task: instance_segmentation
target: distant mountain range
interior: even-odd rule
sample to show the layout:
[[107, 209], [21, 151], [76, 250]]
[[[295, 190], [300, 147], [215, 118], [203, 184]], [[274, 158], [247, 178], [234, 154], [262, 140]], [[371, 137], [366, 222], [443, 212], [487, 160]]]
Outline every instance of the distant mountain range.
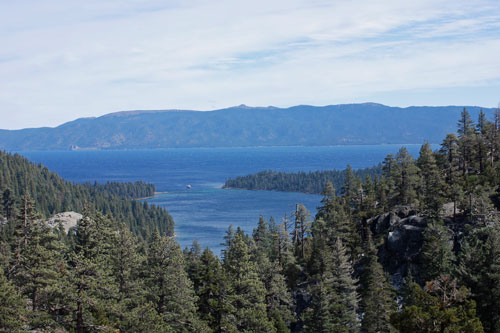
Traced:
[[[426, 141], [433, 143], [440, 143], [447, 133], [455, 132], [458, 118], [464, 106], [420, 107], [399, 108], [372, 103], [322, 106], [322, 107], [303, 105], [288, 108], [239, 106], [211, 111], [171, 110], [127, 111], [108, 114], [97, 118], [83, 118], [68, 122], [54, 128], [34, 128], [18, 130], [0, 130], [0, 149], [8, 151], [49, 150], [112, 149], [147, 149], [181, 147], [237, 147], [260, 146], [318, 146], [333, 145], [422, 143]], [[466, 106], [472, 118], [475, 121], [481, 108], [491, 120], [494, 109]]]

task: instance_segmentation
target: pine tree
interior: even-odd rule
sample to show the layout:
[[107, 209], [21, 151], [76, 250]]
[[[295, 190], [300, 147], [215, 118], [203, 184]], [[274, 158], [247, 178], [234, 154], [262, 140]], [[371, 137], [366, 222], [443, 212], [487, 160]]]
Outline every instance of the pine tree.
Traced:
[[149, 242], [147, 254], [147, 261], [144, 268], [144, 278], [147, 289], [147, 299], [151, 301], [155, 305], [157, 313], [162, 317], [165, 323], [172, 329], [178, 332], [196, 332], [202, 329], [203, 325], [196, 316], [196, 297], [191, 282], [188, 278], [186, 273], [181, 249], [174, 239], [167, 236], [161, 236], [156, 231]]
[[274, 261], [277, 261], [278, 266], [285, 276], [289, 287], [291, 288], [295, 286], [302, 268], [298, 264], [296, 258], [293, 253], [293, 245], [289, 236], [288, 225], [288, 221], [286, 215], [282, 222], [278, 226], [277, 234], [275, 236], [276, 241], [275, 243], [276, 247], [277, 257]]
[[419, 181], [418, 176], [418, 169], [412, 156], [408, 153], [407, 148], [403, 147], [397, 152], [395, 163], [391, 170], [389, 177], [392, 184], [394, 184], [394, 191], [391, 195], [392, 203], [394, 205], [410, 205], [414, 204], [417, 197], [416, 189]]
[[442, 275], [435, 280], [428, 282], [424, 290], [416, 282], [411, 282], [407, 287], [407, 295], [404, 301], [404, 306], [402, 310], [391, 315], [391, 322], [400, 332], [428, 332], [432, 333], [449, 332], [465, 332], [480, 333], [484, 331], [481, 322], [476, 315], [475, 302], [467, 298], [468, 292], [466, 288], [458, 288], [456, 282], [446, 275]]
[[15, 204], [15, 200], [14, 200], [12, 191], [8, 188], [7, 188], [3, 191], [2, 196], [2, 211], [1, 211], [4, 217], [8, 220], [13, 219], [16, 215]]
[[158, 322], [162, 322], [160, 317], [154, 313], [156, 313], [151, 303], [145, 302], [144, 291], [144, 285], [140, 275], [141, 266], [145, 260], [134, 237], [125, 224], [121, 223], [118, 230], [112, 250], [111, 261], [112, 276], [117, 287], [117, 318], [119, 330], [140, 332], [141, 331], [158, 331], [165, 326], [150, 326], [150, 322], [142, 319], [149, 318], [156, 318]]
[[420, 256], [422, 264], [423, 270], [421, 273], [425, 281], [430, 281], [442, 274], [447, 274], [451, 273], [454, 256], [450, 242], [450, 233], [447, 227], [437, 222], [429, 223], [424, 232], [424, 240]]
[[12, 268], [12, 275], [15, 282], [20, 287], [21, 293], [31, 300], [30, 322], [29, 324], [32, 329], [36, 329], [53, 327], [55, 323], [50, 316], [50, 311], [54, 306], [56, 301], [54, 298], [60, 291], [61, 268], [65, 267], [62, 257], [62, 244], [60, 244], [57, 237], [53, 232], [37, 215], [34, 210], [34, 203], [28, 196], [24, 196], [22, 200], [22, 208], [17, 222], [18, 226], [18, 231], [16, 239], [16, 248], [17, 256]]
[[257, 268], [260, 279], [264, 284], [266, 291], [265, 299], [268, 318], [273, 321], [276, 328], [283, 325], [289, 327], [293, 319], [292, 312], [291, 310], [293, 303], [291, 295], [287, 289], [287, 283], [276, 262], [271, 262], [268, 257], [261, 252], [257, 252], [254, 260], [257, 264]]
[[372, 216], [376, 215], [376, 185], [371, 175], [366, 175], [364, 179], [362, 198], [360, 209], [360, 213], [365, 216]]
[[292, 235], [292, 239], [294, 248], [294, 253], [296, 257], [302, 260], [305, 259], [306, 237], [310, 230], [310, 219], [309, 221], [310, 214], [306, 207], [301, 204], [297, 204], [295, 214], [295, 222], [293, 231]]
[[464, 107], [459, 120], [457, 124], [458, 128], [457, 132], [459, 140], [458, 142], [459, 146], [460, 166], [461, 164], [462, 175], [465, 176], [470, 170], [473, 159], [473, 145], [475, 137], [475, 130], [473, 121], [471, 119], [469, 114]]
[[476, 301], [478, 313], [482, 320], [485, 330], [489, 332], [497, 332], [500, 328], [500, 241], [500, 229], [497, 225], [492, 227], [487, 227], [476, 230], [468, 236], [461, 249], [459, 256], [459, 263], [456, 271], [461, 281], [471, 289], [472, 294], [472, 298]]
[[0, 332], [12, 332], [21, 331], [21, 329], [25, 323], [25, 301], [12, 284], [4, 275], [3, 269], [0, 266]]
[[352, 279], [353, 270], [341, 240], [337, 239], [330, 250], [325, 253], [327, 257], [326, 262], [326, 269], [316, 290], [313, 294], [317, 296], [313, 300], [313, 309], [306, 323], [310, 331], [315, 331], [318, 329], [325, 332], [355, 332], [359, 331], [359, 325], [356, 311], [358, 307], [358, 295], [356, 291], [356, 280]]
[[194, 288], [196, 292], [197, 285], [195, 281], [197, 278], [200, 262], [200, 258], [202, 254], [202, 250], [201, 245], [197, 240], [193, 240], [191, 247], [189, 248], [186, 247], [183, 252], [184, 260], [186, 267], [186, 271], [190, 280], [194, 283]]
[[359, 204], [359, 198], [361, 186], [361, 181], [354, 173], [352, 168], [349, 163], [343, 173], [344, 179], [343, 187], [342, 185], [341, 189], [341, 193], [344, 197], [347, 202], [350, 206], [354, 207], [355, 204]]
[[93, 327], [100, 327], [109, 329], [114, 325], [110, 321], [110, 317], [114, 316], [113, 310], [115, 306], [117, 295], [117, 286], [112, 275], [111, 259], [113, 238], [116, 234], [112, 230], [110, 221], [98, 213], [91, 215], [87, 210], [82, 219], [78, 221], [76, 230], [74, 251], [70, 254], [69, 263], [70, 269], [66, 294], [67, 312], [74, 315], [75, 330], [79, 333], [86, 331]]
[[420, 155], [417, 161], [417, 165], [419, 169], [419, 173], [422, 179], [421, 194], [423, 198], [424, 210], [426, 216], [433, 218], [438, 218], [444, 200], [442, 194], [444, 191], [444, 186], [437, 165], [436, 160], [432, 151], [429, 143], [425, 143], [420, 150]]
[[382, 265], [378, 262], [378, 258], [376, 254], [376, 250], [373, 245], [371, 240], [371, 236], [368, 230], [368, 239], [365, 248], [366, 255], [364, 260], [365, 270], [362, 277], [362, 297], [361, 306], [363, 314], [361, 330], [368, 333], [377, 332], [396, 332], [390, 323], [390, 316], [396, 309], [396, 301], [395, 303], [393, 292], [385, 274]]
[[346, 332], [350, 332], [344, 329], [338, 330], [334, 325], [332, 316], [330, 310], [330, 296], [324, 283], [321, 282], [311, 290], [312, 301], [312, 308], [308, 310], [310, 311], [305, 313], [304, 319], [306, 323], [304, 332], [317, 333]]
[[458, 138], [453, 134], [448, 134], [442, 144], [439, 153], [443, 156], [441, 168], [444, 173], [444, 180], [446, 184], [446, 197], [453, 202], [454, 212], [453, 216], [456, 217], [457, 207], [463, 196], [463, 190], [461, 186], [459, 172], [460, 174], [460, 162], [459, 155]]
[[272, 332], [274, 327], [267, 317], [265, 300], [266, 290], [258, 275], [257, 270], [256, 263], [251, 260], [250, 250], [244, 235], [241, 233], [236, 233], [232, 245], [227, 249], [224, 261], [224, 267], [228, 275], [232, 281], [231, 289], [233, 290], [232, 303], [235, 309], [234, 317], [236, 326], [239, 331]]
[[253, 236], [253, 238], [255, 242], [258, 249], [263, 252], [267, 255], [270, 255], [271, 249], [271, 236], [266, 222], [262, 216], [260, 216], [259, 219], [258, 225], [256, 229], [254, 229]]
[[224, 273], [221, 263], [207, 247], [201, 255], [193, 280], [197, 297], [198, 312], [202, 320], [212, 329], [217, 332], [221, 332], [234, 330], [231, 314], [235, 311], [232, 305], [228, 299], [230, 293], [229, 282]]
[[[325, 195], [322, 201], [324, 206], [318, 208], [318, 212], [314, 223], [317, 237], [321, 232], [321, 238], [317, 238], [316, 247], [317, 247], [324, 237], [326, 242], [329, 246], [333, 245], [337, 238], [340, 238], [342, 242], [346, 247], [349, 255], [352, 260], [356, 260], [361, 250], [361, 240], [355, 223], [349, 207], [345, 205], [343, 198], [337, 197], [330, 195]], [[320, 228], [319, 224], [322, 224]]]
[[486, 167], [488, 164], [488, 145], [487, 141], [488, 135], [491, 131], [492, 124], [486, 119], [486, 115], [482, 109], [481, 109], [479, 113], [478, 120], [476, 127], [476, 133], [477, 133], [474, 144], [475, 148], [475, 155], [476, 165], [478, 165], [479, 173], [482, 174], [485, 172]]

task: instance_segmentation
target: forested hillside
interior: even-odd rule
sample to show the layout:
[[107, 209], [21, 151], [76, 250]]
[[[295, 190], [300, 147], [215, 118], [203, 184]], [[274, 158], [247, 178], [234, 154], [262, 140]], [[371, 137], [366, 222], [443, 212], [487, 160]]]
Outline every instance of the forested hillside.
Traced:
[[330, 181], [324, 185], [322, 205], [315, 217], [310, 216], [305, 207], [298, 204], [294, 213], [277, 221], [260, 218], [251, 236], [238, 229], [229, 228], [225, 237], [225, 246], [220, 259], [196, 242], [183, 252], [173, 238], [155, 233], [147, 240], [133, 236], [123, 224], [113, 222], [98, 212], [86, 212], [74, 232], [67, 235], [56, 229], [50, 229], [34, 213], [35, 204], [25, 195], [19, 203], [18, 214], [3, 222], [0, 249], [0, 330], [9, 331], [26, 330], [91, 332], [95, 331], [158, 332], [500, 332], [500, 223], [497, 210], [500, 178], [500, 112], [490, 123], [482, 112], [475, 124], [465, 109], [459, 119], [457, 135], [448, 134], [437, 151], [433, 152], [428, 144], [424, 144], [416, 160], [403, 148], [383, 161], [381, 175], [362, 182], [352, 170], [345, 171], [340, 196]]
[[[240, 147], [263, 146], [326, 146], [330, 145], [422, 143], [426, 140], [432, 143], [437, 143], [448, 133], [454, 130], [455, 122], [464, 106], [420, 107], [399, 108], [372, 103], [332, 105], [322, 107], [303, 105], [288, 108], [240, 106], [205, 112], [181, 110], [152, 110], [120, 112], [108, 114], [97, 118], [83, 118], [66, 123], [54, 128], [37, 128], [17, 130], [0, 130], [0, 149], [11, 151], [88, 149], [146, 149], [192, 147]], [[480, 107], [468, 107], [469, 112], [476, 118], [481, 109]], [[485, 108], [484, 112], [491, 117], [494, 110]]]
[[353, 172], [356, 177], [367, 182], [367, 177], [374, 178], [381, 175], [382, 169], [381, 165], [369, 168], [353, 170], [348, 164], [346, 171], [335, 170], [291, 173], [277, 172], [272, 170], [259, 172], [255, 174], [244, 176], [240, 176], [233, 179], [228, 179], [223, 186], [223, 188], [232, 188], [254, 190], [266, 190], [277, 191], [298, 192], [316, 194], [320, 194], [323, 190], [327, 182], [331, 182], [336, 189], [340, 190], [343, 185], [345, 174]]
[[146, 237], [156, 230], [169, 235], [173, 234], [173, 220], [166, 210], [140, 202], [131, 200], [153, 195], [155, 191], [155, 185], [141, 182], [132, 183], [82, 184], [75, 184], [64, 180], [57, 175], [41, 165], [35, 165], [23, 157], [17, 154], [12, 155], [0, 151], [0, 179], [1, 211], [6, 219], [17, 216], [19, 210], [17, 206], [23, 196], [27, 195], [34, 200], [38, 214], [46, 218], [56, 213], [68, 211], [84, 212], [84, 210], [99, 211], [105, 215], [109, 215], [128, 224], [132, 232]]

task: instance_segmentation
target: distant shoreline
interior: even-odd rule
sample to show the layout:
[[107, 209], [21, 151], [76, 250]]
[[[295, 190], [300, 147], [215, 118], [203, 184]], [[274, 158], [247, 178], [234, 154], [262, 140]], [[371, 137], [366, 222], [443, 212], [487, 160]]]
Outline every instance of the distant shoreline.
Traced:
[[157, 195], [169, 193], [167, 192], [154, 192], [153, 196], [143, 197], [139, 198], [135, 198], [132, 200], [144, 200], [151, 199], [157, 196]]

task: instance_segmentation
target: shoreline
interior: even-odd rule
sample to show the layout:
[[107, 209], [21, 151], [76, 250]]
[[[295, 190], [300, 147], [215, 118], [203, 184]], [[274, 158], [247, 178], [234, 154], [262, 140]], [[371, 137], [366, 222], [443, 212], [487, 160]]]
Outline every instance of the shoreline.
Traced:
[[226, 190], [236, 190], [255, 191], [262, 191], [275, 192], [294, 193], [308, 194], [315, 195], [321, 195], [321, 193], [306, 192], [300, 191], [286, 191], [275, 189], [254, 189], [244, 188], [232, 187], [228, 187], [222, 186], [221, 189]]
[[155, 193], [151, 196], [138, 198], [131, 199], [134, 200], [144, 200], [151, 199], [157, 196], [157, 195], [169, 193], [167, 192], [153, 192]]

